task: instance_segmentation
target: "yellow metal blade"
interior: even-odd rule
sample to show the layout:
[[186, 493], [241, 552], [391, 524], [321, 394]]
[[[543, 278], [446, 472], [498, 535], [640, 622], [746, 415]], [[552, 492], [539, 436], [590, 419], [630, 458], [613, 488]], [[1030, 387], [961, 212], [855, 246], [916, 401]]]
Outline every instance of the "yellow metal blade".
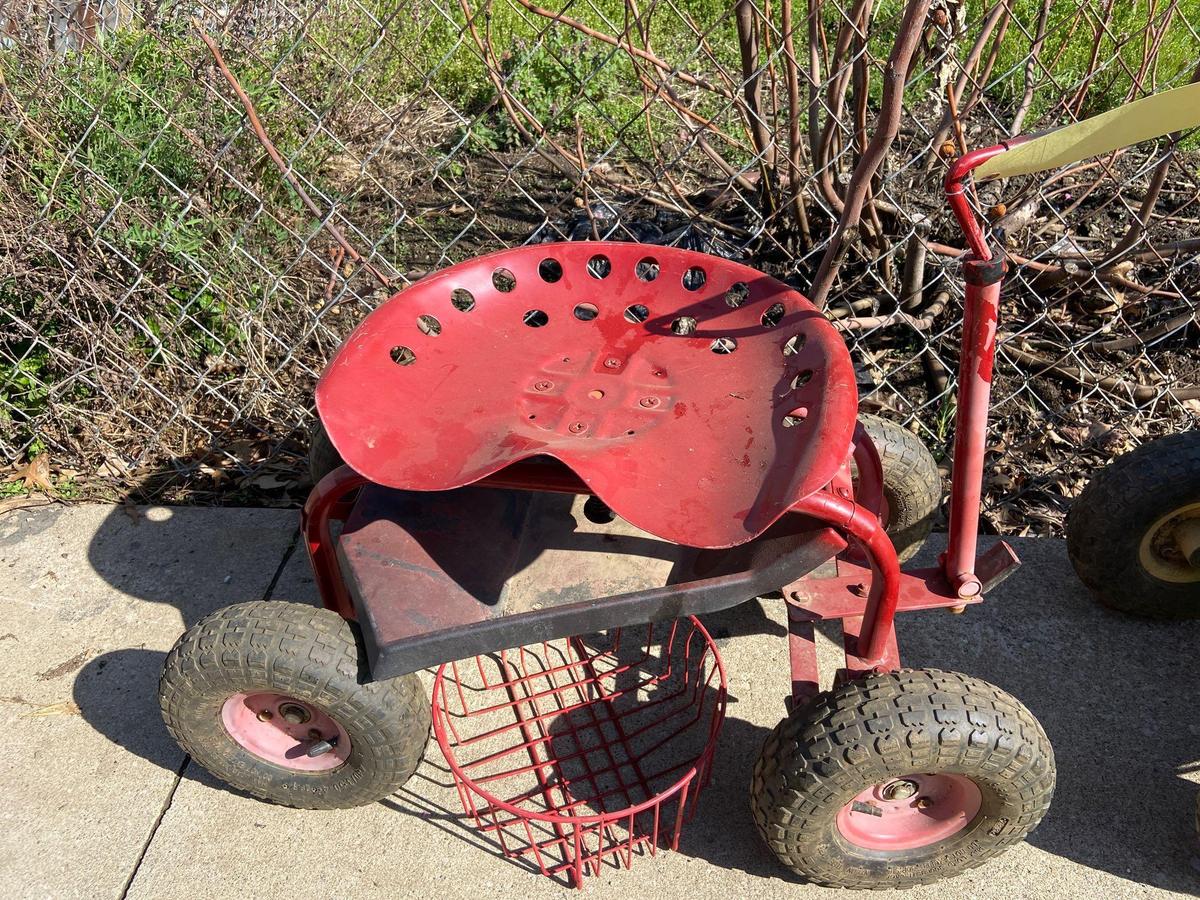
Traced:
[[1035, 138], [995, 157], [978, 167], [974, 173], [977, 179], [1009, 177], [1054, 169], [1160, 136], [1200, 126], [1200, 81], [1154, 95]]

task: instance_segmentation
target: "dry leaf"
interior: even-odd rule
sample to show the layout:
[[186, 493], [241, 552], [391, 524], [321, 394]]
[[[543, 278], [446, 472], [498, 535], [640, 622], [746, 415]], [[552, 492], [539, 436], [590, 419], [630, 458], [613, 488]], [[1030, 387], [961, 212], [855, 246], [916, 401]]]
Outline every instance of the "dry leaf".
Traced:
[[261, 490], [272, 490], [284, 486], [296, 483], [295, 477], [282, 476], [272, 473], [265, 473], [257, 476], [247, 482], [249, 485]]
[[129, 468], [123, 461], [116, 457], [108, 457], [97, 470], [97, 475], [103, 477], [108, 477], [119, 478], [125, 476], [129, 473]]
[[15, 472], [5, 480], [9, 482], [23, 479], [23, 489], [30, 491], [37, 489], [53, 496], [55, 490], [50, 478], [50, 468], [49, 455], [44, 453], [33, 458], [25, 466], [17, 468]]
[[33, 709], [19, 717], [24, 719], [29, 718], [64, 716], [73, 716], [82, 715], [79, 706], [73, 701], [67, 700]]

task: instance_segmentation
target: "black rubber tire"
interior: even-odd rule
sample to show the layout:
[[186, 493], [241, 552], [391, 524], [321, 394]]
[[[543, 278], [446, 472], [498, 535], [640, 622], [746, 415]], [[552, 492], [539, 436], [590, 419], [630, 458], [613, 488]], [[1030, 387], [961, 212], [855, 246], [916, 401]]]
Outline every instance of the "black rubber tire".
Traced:
[[[754, 769], [751, 794], [753, 816], [762, 837], [781, 862], [798, 875], [824, 886], [871, 889], [902, 888], [931, 883], [977, 866], [1024, 839], [1041, 820], [1050, 804], [1055, 782], [1054, 753], [1040, 724], [1020, 702], [996, 686], [961, 674], [931, 670], [904, 670], [855, 680], [822, 695], [781, 722], [767, 739]], [[860, 791], [891, 778], [922, 774], [960, 774], [974, 781], [984, 797], [981, 811], [964, 830], [929, 847], [893, 852], [866, 850], [845, 840], [836, 826], [836, 816]]]
[[331, 441], [321, 421], [317, 419], [310, 432], [308, 463], [309, 474], [312, 484], [316, 485], [323, 477], [345, 463]]
[[[883, 472], [883, 491], [888, 507], [887, 532], [895, 545], [900, 562], [906, 561], [918, 553], [931, 531], [942, 497], [942, 480], [936, 461], [921, 440], [909, 430], [891, 421], [869, 414], [861, 414], [858, 419], [870, 437], [881, 459]], [[852, 467], [852, 476], [857, 477], [856, 467]]]
[[1193, 841], [1193, 848], [1195, 852], [1200, 853], [1200, 791], [1196, 796]]
[[1129, 614], [1156, 619], [1184, 619], [1200, 617], [1200, 582], [1182, 583], [1161, 580], [1145, 570], [1140, 559], [1140, 544], [1148, 529], [1173, 510], [1200, 501], [1200, 431], [1191, 431], [1154, 440], [1116, 459], [1094, 476], [1070, 507], [1067, 523], [1067, 547], [1070, 560], [1078, 576], [1101, 604]]
[[[347, 808], [372, 803], [393, 793], [410, 778], [422, 758], [430, 727], [430, 706], [416, 674], [379, 682], [363, 683], [364, 657], [354, 626], [332, 611], [296, 603], [273, 601], [237, 604], [214, 612], [187, 630], [167, 656], [160, 683], [159, 702], [167, 728], [185, 752], [216, 777], [256, 797], [287, 806], [315, 809]], [[342, 765], [324, 772], [297, 772], [266, 761], [235, 743], [222, 724], [220, 713], [224, 701], [236, 693], [257, 690], [278, 691], [317, 708], [334, 719], [349, 736], [352, 751]]]

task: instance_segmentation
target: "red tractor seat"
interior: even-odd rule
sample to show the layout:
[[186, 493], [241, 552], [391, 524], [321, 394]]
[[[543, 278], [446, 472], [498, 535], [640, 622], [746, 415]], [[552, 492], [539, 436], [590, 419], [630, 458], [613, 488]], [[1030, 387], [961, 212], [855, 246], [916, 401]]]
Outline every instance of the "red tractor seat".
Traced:
[[416, 491], [440, 491], [467, 485], [528, 457], [551, 456], [569, 467], [624, 520], [668, 541], [714, 549], [744, 543], [762, 533], [796, 501], [828, 484], [847, 457], [856, 420], [857, 398], [852, 362], [840, 336], [810, 302], [789, 287], [748, 267], [695, 252], [634, 243], [580, 242], [527, 246], [469, 260], [421, 280], [371, 312], [342, 345], [316, 388], [317, 406], [330, 438], [346, 463], [376, 484]]

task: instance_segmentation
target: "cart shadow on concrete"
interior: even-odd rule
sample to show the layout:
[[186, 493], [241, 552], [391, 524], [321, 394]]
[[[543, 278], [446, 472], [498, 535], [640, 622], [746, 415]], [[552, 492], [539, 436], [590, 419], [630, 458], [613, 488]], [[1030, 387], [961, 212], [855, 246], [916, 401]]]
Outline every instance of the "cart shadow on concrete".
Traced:
[[[995, 682], [1023, 700], [1043, 722], [1055, 747], [1060, 777], [1051, 813], [1029, 840], [1033, 847], [1136, 883], [1200, 896], [1192, 830], [1197, 786], [1183, 777], [1200, 766], [1200, 727], [1195, 700], [1200, 694], [1200, 667], [1193, 664], [1200, 624], [1139, 622], [1099, 609], [1072, 576], [1061, 542], [1024, 540], [1016, 548], [1027, 564], [982, 605], [958, 617], [939, 611], [903, 615], [904, 664], [957, 670]], [[284, 536], [266, 564], [262, 547], [204, 534], [190, 517], [212, 515], [204, 509], [179, 509], [163, 521], [144, 520], [131, 528], [129, 514], [117, 507], [95, 537], [88, 557], [98, 573], [124, 593], [179, 609], [184, 628], [232, 599], [161, 561], [194, 554], [200, 568], [268, 583], [265, 597], [317, 602], [303, 549], [297, 541], [295, 512], [278, 514]], [[752, 767], [769, 727], [743, 720], [734, 701], [721, 736], [712, 777], [694, 820], [684, 829], [679, 851], [717, 865], [787, 882], [793, 880], [761, 843], [751, 820], [747, 796]], [[87, 722], [111, 740], [170, 771], [178, 771], [180, 756], [159, 718], [155, 689], [165, 653], [139, 646], [94, 657], [76, 676], [73, 696]], [[417, 779], [384, 804], [454, 833], [475, 848], [495, 852], [457, 805], [453, 789], [431, 791], [447, 801], [430, 800], [421, 778], [449, 779], [432, 744]], [[780, 629], [758, 603], [749, 603], [704, 619], [719, 644], [729, 637], [766, 632], [761, 640], [781, 642]], [[188, 765], [184, 775], [221, 787]], [[262, 587], [240, 600], [264, 599]], [[261, 577], [264, 564], [274, 577]], [[138, 556], [145, 565], [129, 565]]]
[[[143, 508], [115, 506], [91, 539], [87, 557], [94, 571], [120, 592], [146, 602], [176, 610], [180, 618], [180, 632], [209, 613], [229, 603], [267, 598], [297, 546], [297, 514], [287, 510], [224, 510], [215, 519], [213, 510], [199, 507]], [[164, 727], [158, 710], [157, 687], [166, 653], [161, 649], [133, 646], [95, 656], [76, 674], [72, 696], [86, 721], [116, 744], [170, 771], [180, 770], [182, 753]], [[186, 766], [189, 778], [199, 769]]]
[[[152, 605], [177, 610], [181, 632], [215, 610], [232, 603], [266, 599], [291, 600], [319, 605], [320, 601], [298, 527], [299, 516], [295, 510], [223, 510], [216, 520], [227, 524], [229, 515], [242, 517], [237, 528], [213, 527], [214, 510], [196, 507], [149, 510], [115, 506], [92, 538], [87, 554], [92, 568], [118, 591]], [[157, 701], [157, 685], [166, 653], [160, 649], [134, 646], [93, 657], [76, 673], [72, 695], [86, 721], [116, 744], [172, 772], [180, 768], [180, 751], [162, 724]], [[745, 630], [734, 632], [729, 625], [716, 628], [718, 643], [741, 634], [784, 631], [759, 611], [757, 616], [740, 616], [734, 625]], [[542, 501], [542, 517], [559, 521], [569, 531], [576, 522], [570, 509], [572, 497], [548, 494]], [[575, 536], [587, 547], [601, 550], [607, 543], [593, 533]], [[199, 768], [189, 765], [184, 777], [196, 777]], [[521, 565], [534, 563], [533, 554], [526, 553]], [[204, 782], [228, 791], [214, 779]]]

